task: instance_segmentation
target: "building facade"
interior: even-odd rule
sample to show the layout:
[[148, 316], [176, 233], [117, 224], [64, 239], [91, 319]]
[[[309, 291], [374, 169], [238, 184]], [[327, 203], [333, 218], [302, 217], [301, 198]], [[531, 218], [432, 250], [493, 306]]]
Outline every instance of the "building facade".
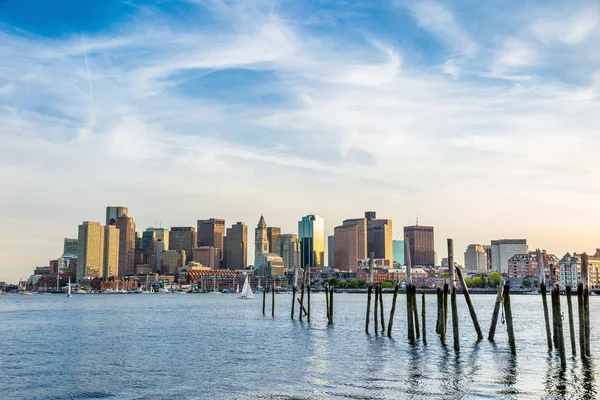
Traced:
[[145, 230], [155, 232], [155, 238], [157, 241], [159, 240], [163, 242], [163, 246], [164, 250], [168, 250], [169, 249], [168, 244], [169, 246], [169, 230], [165, 228], [160, 228], [150, 227]]
[[193, 260], [198, 263], [213, 270], [219, 269], [220, 262], [218, 258], [218, 251], [215, 247], [211, 246], [202, 246], [193, 249]]
[[491, 270], [504, 274], [508, 273], [508, 267], [509, 261], [515, 254], [524, 254], [528, 253], [528, 248], [526, 239], [504, 239], [500, 240], [491, 240]]
[[263, 216], [261, 215], [259, 221], [255, 230], [255, 249], [254, 256], [255, 258], [254, 265], [256, 265], [256, 261], [261, 254], [269, 253], [269, 248], [270, 246], [267, 233], [268, 229], [267, 230], [267, 225]]
[[356, 272], [358, 267], [359, 261], [367, 258], [367, 219], [363, 218], [359, 219], [345, 220], [341, 226], [334, 228], [334, 259], [336, 268], [346, 271]]
[[373, 252], [376, 259], [385, 259], [392, 263], [393, 257], [392, 220], [388, 219], [380, 219], [376, 218], [376, 212], [372, 211], [367, 211], [365, 214], [367, 229], [367, 258]]
[[277, 227], [267, 227], [267, 238], [269, 245], [269, 253], [276, 253], [276, 247], [277, 239], [281, 233], [281, 228]]
[[326, 265], [330, 268], [334, 268], [335, 264], [334, 255], [335, 251], [335, 247], [334, 243], [335, 243], [334, 239], [334, 235], [329, 235], [327, 238], [327, 246], [328, 260], [327, 258], [328, 264]]
[[404, 240], [393, 240], [392, 242], [393, 254], [393, 262], [394, 262], [400, 265], [404, 265], [405, 263], [405, 244]]
[[124, 276], [133, 275], [135, 272], [135, 263], [136, 227], [133, 218], [129, 217], [124, 213], [117, 218], [115, 225], [120, 230], [119, 237], [119, 246], [118, 269], [118, 276]]
[[224, 264], [226, 269], [234, 270], [237, 269], [244, 269], [248, 267], [247, 258], [248, 232], [247, 227], [244, 223], [238, 222], [229, 228], [227, 228], [224, 244]]
[[114, 225], [106, 225], [104, 228], [104, 241], [103, 272], [102, 276], [105, 277], [118, 276], [118, 270], [119, 248], [120, 240], [119, 242], [120, 233], [119, 229]]
[[296, 234], [282, 234], [278, 236], [276, 243], [276, 253], [281, 256], [283, 260], [284, 268], [289, 271], [293, 271], [295, 267], [300, 268], [300, 243]]
[[185, 250], [174, 250], [170, 249], [172, 250], [167, 250], [162, 253], [162, 265], [161, 270], [163, 274], [174, 274], [179, 272], [187, 263], [187, 258]]
[[298, 236], [301, 246], [301, 266], [324, 267], [325, 246], [324, 219], [317, 215], [312, 214], [303, 217], [301, 221], [298, 222]]
[[[516, 254], [511, 257], [508, 262], [507, 276], [509, 278], [521, 279], [529, 277], [537, 280], [539, 275], [538, 257], [537, 252], [530, 252], [522, 254]], [[555, 280], [557, 276], [559, 264], [559, 259], [554, 255], [544, 251], [541, 253], [543, 258], [544, 276], [547, 281], [550, 282]]]
[[406, 242], [408, 240], [408, 245], [410, 256], [412, 266], [421, 266], [434, 267], [436, 263], [435, 257], [434, 240], [434, 228], [430, 226], [423, 226], [416, 225], [404, 227], [404, 237]]
[[78, 252], [77, 256], [78, 262], [78, 267], [76, 277], [77, 281], [90, 278], [103, 277], [104, 238], [104, 228], [99, 222], [85, 221], [79, 226], [78, 233]]
[[128, 214], [128, 209], [127, 207], [119, 206], [109, 206], [107, 207], [106, 208], [106, 225], [115, 225], [118, 218], [119, 217], [123, 214]]
[[487, 253], [485, 248], [483, 245], [475, 244], [470, 244], [464, 254], [465, 266], [466, 270], [471, 271], [487, 271], [488, 266]]
[[283, 276], [285, 273], [283, 258], [277, 254], [273, 253], [262, 253], [255, 259], [254, 272], [254, 276]]
[[197, 220], [197, 228], [198, 238], [197, 247], [213, 247], [216, 249], [219, 262], [223, 260], [224, 239], [226, 230], [225, 225], [225, 219], [211, 218], [204, 220]]
[[63, 254], [61, 255], [64, 257], [73, 257], [77, 255], [78, 251], [78, 239], [66, 238], [64, 238]]
[[182, 250], [186, 252], [186, 256], [188, 260], [192, 260], [192, 249], [197, 247], [197, 232], [195, 227], [172, 227], [169, 236], [169, 250]]

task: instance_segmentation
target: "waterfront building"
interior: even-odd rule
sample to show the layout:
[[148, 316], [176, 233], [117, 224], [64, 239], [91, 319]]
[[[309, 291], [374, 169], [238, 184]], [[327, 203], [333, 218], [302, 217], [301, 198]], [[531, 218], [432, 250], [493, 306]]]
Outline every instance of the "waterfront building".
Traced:
[[560, 282], [561, 288], [565, 288], [566, 286], [571, 285], [574, 290], [581, 280], [581, 265], [579, 257], [572, 256], [568, 252], [558, 263], [559, 268]]
[[223, 260], [225, 229], [225, 219], [211, 218], [204, 220], [197, 220], [197, 230], [198, 238], [197, 247], [213, 246], [216, 249], [219, 262]]
[[283, 258], [277, 254], [273, 253], [261, 253], [256, 258], [254, 266], [254, 276], [283, 276], [285, 271], [284, 265]]
[[466, 271], [487, 271], [488, 262], [487, 257], [487, 253], [484, 246], [477, 244], [470, 244], [464, 254], [465, 266]]
[[334, 256], [335, 250], [334, 239], [334, 235], [329, 235], [327, 238], [327, 242], [328, 262], [327, 266], [330, 268], [334, 268], [335, 264]]
[[261, 215], [259, 221], [255, 230], [255, 259], [254, 264], [256, 267], [256, 261], [261, 254], [269, 253], [269, 243], [267, 233], [267, 225], [263, 216]]
[[[523, 279], [529, 277], [537, 281], [539, 274], [538, 257], [536, 252], [529, 252], [522, 254], [516, 254], [511, 257], [508, 262], [507, 277], [510, 279]], [[557, 276], [557, 267], [559, 267], [559, 260], [554, 254], [549, 254], [544, 250], [542, 253], [545, 279], [549, 282], [554, 281]]]
[[400, 265], [404, 265], [405, 263], [405, 244], [404, 240], [393, 240], [392, 242], [393, 254], [393, 262], [394, 262]]
[[128, 209], [127, 207], [119, 206], [110, 206], [106, 207], [106, 225], [116, 225], [116, 222], [118, 218], [119, 217], [123, 214], [128, 214]]
[[118, 276], [118, 267], [120, 236], [120, 230], [114, 225], [106, 225], [104, 228], [104, 241], [103, 272], [102, 277]]
[[508, 273], [508, 267], [509, 261], [515, 254], [525, 254], [528, 252], [528, 248], [526, 239], [504, 239], [500, 240], [491, 240], [491, 270], [504, 274]]
[[269, 246], [268, 252], [271, 253], [276, 253], [276, 247], [277, 239], [281, 233], [281, 228], [277, 227], [267, 227], [267, 238]]
[[79, 226], [78, 233], [78, 267], [76, 277], [77, 281], [90, 278], [103, 277], [103, 262], [104, 230], [100, 222], [85, 221]]
[[195, 227], [172, 227], [169, 234], [169, 250], [182, 250], [186, 252], [187, 259], [192, 260], [192, 249], [197, 247], [197, 232]]
[[345, 220], [342, 225], [334, 228], [334, 258], [336, 268], [347, 271], [356, 272], [359, 261], [368, 257], [367, 252], [367, 219], [362, 218], [358, 219]]
[[298, 223], [298, 236], [301, 246], [301, 265], [303, 269], [305, 266], [318, 267], [324, 267], [324, 261], [325, 236], [324, 231], [324, 219], [319, 216], [314, 214], [306, 215]]
[[367, 258], [373, 252], [376, 259], [385, 259], [392, 262], [393, 258], [392, 231], [392, 220], [388, 219], [380, 219], [376, 218], [376, 212], [372, 211], [367, 211], [365, 214], [365, 218], [367, 222]]
[[159, 227], [160, 228], [150, 227], [145, 230], [155, 232], [155, 238], [157, 241], [159, 240], [163, 242], [164, 251], [169, 249], [169, 230], [165, 228]]
[[185, 250], [167, 250], [162, 253], [162, 261], [161, 274], [172, 274], [177, 273], [187, 264], [186, 262], [187, 258]]
[[238, 222], [227, 229], [224, 241], [224, 264], [226, 269], [236, 270], [247, 268], [247, 251], [248, 237], [247, 226], [242, 222]]
[[133, 275], [135, 272], [135, 260], [136, 238], [136, 226], [132, 218], [123, 213], [117, 219], [115, 223], [120, 232], [119, 235], [119, 245], [118, 268], [118, 276], [124, 276]]
[[422, 226], [418, 225], [404, 227], [404, 238], [409, 241], [409, 249], [411, 264], [414, 266], [421, 266], [434, 267], [436, 263], [435, 257], [434, 240], [434, 228], [430, 226]]
[[193, 260], [203, 266], [213, 270], [219, 269], [218, 251], [215, 247], [211, 246], [201, 246], [192, 250], [193, 256]]
[[296, 234], [282, 234], [278, 236], [276, 243], [276, 253], [281, 256], [283, 260], [284, 268], [289, 271], [293, 271], [295, 267], [301, 268], [300, 261], [300, 243]]

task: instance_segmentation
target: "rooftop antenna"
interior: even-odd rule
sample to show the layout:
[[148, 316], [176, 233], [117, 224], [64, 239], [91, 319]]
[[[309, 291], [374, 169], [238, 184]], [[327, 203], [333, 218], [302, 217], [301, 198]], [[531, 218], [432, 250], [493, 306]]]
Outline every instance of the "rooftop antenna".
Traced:
[[418, 226], [419, 222], [418, 216], [417, 214], [416, 221], [416, 226]]

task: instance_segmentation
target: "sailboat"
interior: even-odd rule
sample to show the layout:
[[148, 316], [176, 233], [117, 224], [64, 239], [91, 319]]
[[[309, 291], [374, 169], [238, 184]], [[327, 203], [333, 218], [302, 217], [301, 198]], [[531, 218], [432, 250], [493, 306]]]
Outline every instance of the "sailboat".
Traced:
[[214, 276], [213, 291], [209, 293], [214, 294], [220, 294], [218, 295], [223, 294], [217, 290], [216, 277], [216, 275]]
[[69, 277], [68, 287], [67, 292], [67, 297], [72, 297], [71, 286], [71, 278]]
[[253, 299], [254, 295], [252, 291], [249, 283], [248, 276], [246, 276], [242, 290], [240, 297], [242, 299]]
[[240, 284], [237, 284], [236, 289], [236, 291], [234, 292], [239, 293], [240, 292], [239, 285]]

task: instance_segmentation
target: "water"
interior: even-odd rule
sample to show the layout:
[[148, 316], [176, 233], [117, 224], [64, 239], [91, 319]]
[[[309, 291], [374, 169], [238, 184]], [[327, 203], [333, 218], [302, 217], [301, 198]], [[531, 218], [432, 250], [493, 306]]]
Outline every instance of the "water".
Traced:
[[[459, 296], [461, 350], [458, 356], [452, 348], [452, 332], [448, 332], [448, 348], [444, 350], [435, 331], [435, 296], [427, 296], [427, 346], [407, 344], [405, 295], [399, 295], [393, 338], [364, 333], [365, 294], [339, 294], [335, 296], [335, 325], [327, 328], [324, 294], [312, 294], [312, 324], [289, 320], [291, 294], [276, 294], [276, 319], [270, 317], [270, 296], [267, 297], [267, 316], [262, 316], [260, 294], [252, 301], [237, 299], [236, 295], [185, 294], [181, 295], [75, 295], [70, 299], [61, 295], [0, 296], [0, 397], [10, 399], [296, 399], [304, 398], [359, 399], [560, 399], [598, 399], [599, 366], [596, 358], [584, 364], [579, 358], [568, 357], [566, 368], [562, 369], [556, 354], [547, 352], [541, 296], [512, 296], [518, 356], [510, 356], [505, 327], [498, 325], [496, 345], [485, 340], [478, 343], [463, 298]], [[494, 296], [478, 295], [472, 297], [482, 326], [486, 334], [494, 303]], [[600, 356], [600, 334], [592, 328], [592, 356]], [[592, 327], [600, 317], [598, 298], [591, 298]], [[384, 295], [387, 323], [392, 295]], [[566, 344], [570, 354], [568, 323], [565, 319]]]

